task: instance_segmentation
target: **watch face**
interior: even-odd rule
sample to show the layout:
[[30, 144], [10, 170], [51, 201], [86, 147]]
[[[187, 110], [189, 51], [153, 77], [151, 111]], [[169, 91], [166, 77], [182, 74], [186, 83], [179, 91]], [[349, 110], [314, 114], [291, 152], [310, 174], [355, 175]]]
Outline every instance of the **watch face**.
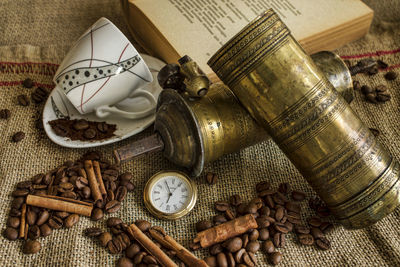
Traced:
[[189, 183], [185, 180], [179, 177], [175, 176], [164, 176], [155, 182], [150, 191], [150, 198], [152, 206], [159, 211], [164, 213], [171, 214], [179, 212], [183, 210], [189, 206], [193, 194], [192, 189]]

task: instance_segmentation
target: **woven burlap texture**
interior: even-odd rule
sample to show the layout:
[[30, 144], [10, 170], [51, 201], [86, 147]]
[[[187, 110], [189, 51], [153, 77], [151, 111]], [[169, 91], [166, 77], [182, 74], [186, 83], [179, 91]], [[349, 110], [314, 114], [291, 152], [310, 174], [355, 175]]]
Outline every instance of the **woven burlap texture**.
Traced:
[[[0, 62], [0, 102], [0, 109], [7, 108], [11, 110], [11, 119], [0, 121], [0, 224], [4, 230], [10, 207], [11, 195], [16, 183], [30, 178], [34, 175], [52, 169], [67, 160], [79, 158], [87, 149], [68, 149], [54, 144], [34, 127], [35, 121], [42, 106], [33, 105], [23, 107], [16, 104], [16, 97], [20, 94], [30, 95], [32, 89], [25, 89], [19, 83], [27, 77], [48, 88], [52, 88], [52, 76], [61, 60], [75, 39], [100, 17], [104, 16], [110, 19], [130, 37], [123, 19], [119, 2], [114, 0], [81, 1], [75, 0], [65, 1], [57, 0], [53, 1], [3, 0], [0, 4]], [[226, 199], [233, 194], [239, 194], [247, 200], [255, 196], [254, 187], [258, 181], [269, 180], [275, 188], [282, 182], [289, 182], [293, 189], [305, 191], [310, 196], [316, 195], [291, 163], [272, 141], [267, 141], [237, 153], [225, 156], [206, 167], [206, 171], [216, 172], [220, 180], [213, 187], [205, 184], [203, 176], [196, 180], [199, 191], [199, 200], [195, 208], [188, 216], [176, 221], [162, 221], [151, 216], [144, 207], [142, 194], [145, 182], [153, 174], [161, 170], [177, 169], [158, 153], [146, 156], [122, 165], [122, 169], [133, 173], [136, 190], [129, 194], [120, 211], [115, 214], [127, 222], [132, 222], [138, 219], [145, 219], [165, 228], [168, 233], [186, 246], [195, 235], [194, 225], [197, 220], [211, 218], [214, 214], [213, 201]], [[284, 253], [283, 266], [400, 266], [400, 211], [399, 209], [368, 229], [349, 231], [338, 224], [328, 236], [332, 243], [332, 250], [322, 251], [314, 247], [300, 246], [293, 235], [289, 235], [286, 247], [278, 250]], [[43, 249], [35, 255], [24, 255], [21, 251], [22, 241], [9, 241], [0, 236], [0, 266], [113, 266], [120, 256], [110, 254], [95, 242], [82, 235], [84, 228], [96, 226], [106, 229], [104, 221], [94, 222], [81, 216], [79, 223], [73, 228], [53, 231], [51, 236], [39, 239]], [[366, 103], [360, 93], [356, 92], [352, 107], [366, 124], [381, 131], [379, 139], [396, 158], [400, 160], [400, 132], [398, 126], [400, 122], [400, 80], [389, 82], [383, 79], [384, 71], [374, 76], [357, 75], [354, 79], [371, 86], [386, 84], [393, 96], [390, 102], [380, 105]], [[377, 17], [370, 32], [367, 36], [336, 51], [341, 56], [396, 50], [400, 46], [400, 5], [397, 0], [375, 1], [369, 3], [376, 11]], [[118, 143], [98, 148], [110, 161], [112, 150], [151, 134], [151, 128], [143, 133]], [[384, 60], [390, 65], [400, 64], [400, 52], [373, 57]], [[19, 143], [10, 142], [11, 136], [18, 131], [24, 131], [27, 137]], [[266, 256], [260, 251], [258, 257], [259, 266], [268, 266]], [[304, 201], [303, 206], [305, 211], [303, 220], [313, 214]], [[194, 253], [201, 257], [209, 254], [205, 249]], [[358, 59], [350, 59], [354, 64]]]

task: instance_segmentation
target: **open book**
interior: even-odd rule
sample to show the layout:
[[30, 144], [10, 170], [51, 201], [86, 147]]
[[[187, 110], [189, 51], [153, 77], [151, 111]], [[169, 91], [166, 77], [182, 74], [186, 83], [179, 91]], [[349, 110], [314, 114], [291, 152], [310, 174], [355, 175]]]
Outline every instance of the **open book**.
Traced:
[[306, 51], [310, 54], [323, 50], [333, 50], [364, 35], [368, 32], [373, 16], [373, 11], [359, 0], [196, 0], [121, 0], [125, 16], [136, 42], [145, 49], [147, 53], [158, 57], [169, 63], [175, 62], [182, 56], [187, 54], [213, 79], [215, 75], [205, 62], [226, 42], [257, 16], [269, 8], [273, 8], [290, 29], [293, 35], [300, 43]]

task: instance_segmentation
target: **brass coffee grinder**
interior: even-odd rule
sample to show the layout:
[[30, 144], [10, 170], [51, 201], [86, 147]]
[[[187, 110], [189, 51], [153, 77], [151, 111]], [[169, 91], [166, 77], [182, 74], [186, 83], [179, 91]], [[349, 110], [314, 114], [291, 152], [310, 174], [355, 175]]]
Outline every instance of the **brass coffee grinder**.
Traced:
[[[205, 164], [213, 161], [226, 154], [232, 153], [265, 140], [269, 138], [267, 132], [255, 122], [248, 112], [244, 109], [230, 89], [222, 83], [210, 84], [206, 76], [194, 61], [186, 56], [179, 60], [180, 66], [176, 64], [170, 64], [161, 70], [159, 76], [159, 83], [164, 88], [175, 88], [163, 90], [159, 97], [154, 128], [155, 134], [114, 151], [114, 156], [118, 162], [123, 162], [134, 158], [146, 153], [162, 150], [165, 157], [177, 165], [190, 169], [191, 176], [198, 177], [202, 172]], [[342, 96], [350, 103], [353, 98], [353, 91], [351, 75], [345, 63], [335, 53], [324, 51], [311, 56], [321, 70]]]

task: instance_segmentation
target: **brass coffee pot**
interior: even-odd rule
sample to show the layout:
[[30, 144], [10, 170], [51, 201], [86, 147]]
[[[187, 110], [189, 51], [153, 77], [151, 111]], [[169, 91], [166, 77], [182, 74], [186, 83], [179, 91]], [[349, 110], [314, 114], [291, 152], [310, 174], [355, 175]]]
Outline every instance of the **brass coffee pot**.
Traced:
[[[189, 82], [196, 81], [200, 78], [202, 82], [188, 84], [186, 91], [167, 89], [162, 91], [159, 98], [154, 128], [155, 134], [114, 151], [115, 158], [119, 162], [127, 161], [145, 153], [162, 150], [165, 157], [177, 165], [191, 170], [191, 175], [197, 177], [202, 173], [205, 164], [214, 161], [223, 155], [235, 152], [265, 140], [269, 138], [267, 132], [255, 122], [250, 115], [241, 105], [230, 89], [222, 83], [216, 83], [211, 85], [206, 95], [200, 98], [193, 97], [206, 90], [200, 84], [206, 84], [203, 79], [202, 72], [197, 70], [192, 60], [189, 66], [185, 65], [188, 61], [185, 56], [181, 62], [186, 74], [190, 77]], [[347, 67], [337, 54], [330, 52], [324, 51], [312, 55], [312, 57], [321, 70], [338, 91], [350, 103], [353, 98], [353, 91], [351, 75]]]

